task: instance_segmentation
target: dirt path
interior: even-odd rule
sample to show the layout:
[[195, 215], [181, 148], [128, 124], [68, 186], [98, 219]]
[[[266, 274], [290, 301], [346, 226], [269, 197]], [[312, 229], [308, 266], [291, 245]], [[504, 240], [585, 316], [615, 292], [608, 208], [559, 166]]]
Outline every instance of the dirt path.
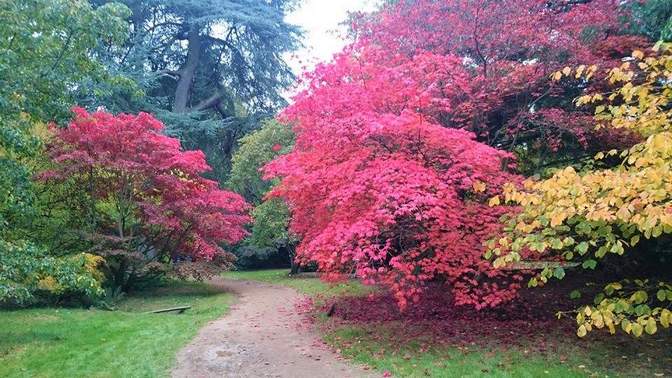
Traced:
[[212, 282], [225, 290], [233, 292], [239, 297], [227, 315], [206, 325], [191, 342], [178, 353], [176, 367], [172, 373], [172, 377], [277, 377], [308, 378], [323, 377], [327, 378], [372, 377], [370, 373], [358, 367], [346, 363], [324, 345], [314, 331], [302, 321], [302, 315], [296, 313], [295, 306], [303, 297], [290, 288], [256, 282], [221, 279]]

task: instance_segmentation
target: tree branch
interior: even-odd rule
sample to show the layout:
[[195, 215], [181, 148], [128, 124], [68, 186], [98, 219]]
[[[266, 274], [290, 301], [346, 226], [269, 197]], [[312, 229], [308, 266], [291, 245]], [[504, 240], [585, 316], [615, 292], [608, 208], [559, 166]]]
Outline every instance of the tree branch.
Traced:
[[212, 95], [195, 106], [190, 109], [193, 111], [201, 111], [217, 106], [220, 102], [224, 94], [222, 91], [217, 91]]

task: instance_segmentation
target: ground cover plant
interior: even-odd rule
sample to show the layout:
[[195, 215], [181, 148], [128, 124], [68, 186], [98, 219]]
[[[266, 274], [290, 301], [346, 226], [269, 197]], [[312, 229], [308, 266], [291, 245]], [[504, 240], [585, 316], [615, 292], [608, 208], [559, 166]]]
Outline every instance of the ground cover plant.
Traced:
[[[0, 330], [0, 376], [23, 377], [68, 377], [79, 376], [102, 377], [148, 377], [167, 376], [174, 363], [175, 355], [180, 348], [193, 338], [199, 328], [207, 322], [224, 315], [233, 296], [201, 283], [170, 282], [130, 294], [116, 305], [118, 311], [108, 311], [100, 309], [62, 308], [47, 307], [7, 311], [0, 311], [3, 326]], [[182, 314], [147, 314], [148, 311], [178, 306], [191, 305], [191, 309]]]

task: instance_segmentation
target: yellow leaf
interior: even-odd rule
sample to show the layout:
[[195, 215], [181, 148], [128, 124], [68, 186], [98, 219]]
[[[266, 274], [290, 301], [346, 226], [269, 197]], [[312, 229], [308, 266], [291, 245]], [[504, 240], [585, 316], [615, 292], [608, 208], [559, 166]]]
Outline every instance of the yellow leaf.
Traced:
[[501, 246], [506, 247], [509, 245], [508, 240], [507, 238], [500, 238], [498, 241], [498, 242]]
[[632, 329], [632, 332], [634, 336], [639, 337], [642, 335], [643, 329], [643, 328], [640, 324], [636, 323], [632, 323], [631, 325]]
[[586, 327], [583, 325], [582, 325], [578, 328], [577, 332], [577, 336], [579, 337], [583, 337], [586, 336], [587, 332]]
[[632, 323], [626, 319], [621, 322], [622, 329], [627, 333], [630, 334], [632, 331]]
[[651, 335], [657, 332], [657, 327], [656, 322], [653, 317], [649, 317], [646, 324], [645, 328], [646, 334], [647, 332], [650, 336]]
[[499, 205], [500, 205], [500, 200], [499, 196], [494, 196], [496, 197], [492, 197], [489, 201], [489, 206], [492, 207]]
[[660, 321], [661, 325], [665, 328], [668, 328], [672, 319], [672, 313], [667, 309], [663, 309], [661, 312], [660, 317]]
[[562, 71], [562, 72], [565, 76], [569, 76], [571, 72], [571, 68], [569, 67], [564, 67]]
[[632, 57], [636, 58], [641, 60], [642, 59], [644, 58], [644, 54], [643, 52], [639, 50], [635, 50], [632, 54]]
[[590, 102], [592, 98], [592, 97], [588, 95], [584, 95], [584, 96], [579, 97], [576, 102], [577, 106], [580, 106]]
[[561, 225], [565, 218], [566, 218], [566, 214], [563, 212], [557, 212], [551, 217], [551, 221], [550, 223], [551, 227], [555, 227]]
[[486, 184], [481, 181], [476, 180], [472, 185], [473, 188], [475, 192], [479, 193], [484, 192], [486, 188]]

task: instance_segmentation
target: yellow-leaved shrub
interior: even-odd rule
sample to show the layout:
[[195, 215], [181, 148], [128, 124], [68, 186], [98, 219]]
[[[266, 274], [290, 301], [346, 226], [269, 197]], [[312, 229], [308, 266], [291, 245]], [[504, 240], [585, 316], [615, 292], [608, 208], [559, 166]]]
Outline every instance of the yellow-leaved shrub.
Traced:
[[[581, 265], [584, 269], [592, 269], [607, 255], [631, 253], [641, 240], [661, 237], [672, 232], [672, 45], [660, 44], [649, 57], [640, 51], [635, 51], [627, 62], [606, 72], [606, 84], [612, 89], [608, 92], [587, 94], [576, 99], [577, 106], [589, 105], [595, 107], [595, 121], [598, 128], [628, 129], [642, 136], [642, 142], [622, 151], [614, 150], [597, 153], [595, 160], [621, 158], [621, 163], [615, 167], [578, 172], [571, 167], [560, 170], [547, 180], [527, 180], [522, 187], [507, 185], [502, 196], [490, 200], [493, 207], [501, 202], [519, 206], [520, 212], [510, 218], [504, 236], [489, 242], [487, 256], [498, 267], [516, 264], [528, 258], [555, 261], [531, 279], [528, 286], [542, 285], [553, 277], [560, 279], [564, 277], [567, 266]], [[672, 288], [667, 277], [628, 279], [607, 284], [591, 305], [585, 305], [576, 311], [577, 334], [582, 337], [595, 328], [605, 328], [614, 333], [618, 327], [635, 336], [655, 333], [661, 326], [667, 328], [672, 322]], [[588, 82], [597, 72], [598, 68], [581, 66], [576, 68], [566, 68], [551, 75], [555, 81], [568, 77]]]

